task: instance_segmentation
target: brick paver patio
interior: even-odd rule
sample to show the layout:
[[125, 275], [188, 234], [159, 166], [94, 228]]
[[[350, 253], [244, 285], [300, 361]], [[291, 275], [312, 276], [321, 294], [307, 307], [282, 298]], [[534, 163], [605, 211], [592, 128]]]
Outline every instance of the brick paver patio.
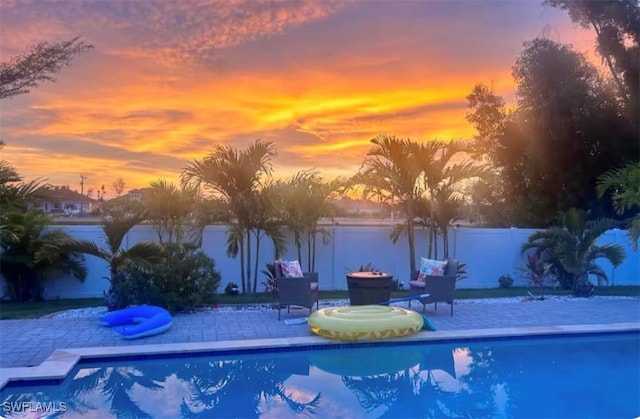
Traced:
[[[39, 365], [56, 349], [86, 347], [195, 342], [311, 336], [307, 324], [285, 325], [283, 321], [277, 321], [277, 311], [215, 311], [177, 315], [170, 330], [160, 335], [131, 341], [123, 340], [112, 330], [98, 325], [97, 318], [87, 319], [58, 319], [8, 320], [0, 321], [0, 368]], [[449, 305], [441, 304], [437, 312], [433, 310], [433, 305], [427, 306], [427, 314], [438, 330], [477, 329], [528, 326], [543, 326], [640, 322], [640, 298], [628, 299], [579, 299], [567, 301], [554, 300], [489, 304], [464, 302], [456, 304], [453, 318], [449, 314]], [[283, 319], [308, 315], [304, 308], [283, 313]], [[421, 310], [421, 304], [413, 303], [413, 309]]]

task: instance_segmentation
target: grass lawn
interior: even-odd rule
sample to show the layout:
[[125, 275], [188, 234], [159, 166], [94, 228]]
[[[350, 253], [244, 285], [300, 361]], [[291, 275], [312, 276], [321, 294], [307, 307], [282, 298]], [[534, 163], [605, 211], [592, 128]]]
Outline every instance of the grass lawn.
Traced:
[[[103, 298], [86, 298], [84, 299], [62, 299], [38, 302], [15, 303], [11, 302], [0, 302], [0, 320], [38, 318], [48, 314], [70, 309], [103, 306]], [[530, 292], [537, 296], [538, 289], [527, 287], [515, 287], [506, 289], [499, 288], [483, 289], [456, 289], [456, 299], [471, 299], [517, 297], [525, 297]], [[239, 295], [235, 296], [221, 295], [217, 297], [216, 303], [220, 305], [231, 305], [265, 303], [269, 303], [273, 301], [271, 294], [260, 293], [252, 295]], [[640, 286], [605, 286], [596, 288], [596, 295], [605, 296], [627, 296], [640, 297]], [[348, 299], [348, 291], [320, 291], [320, 300], [337, 299]], [[549, 289], [544, 289], [544, 295], [571, 295], [571, 290]], [[392, 298], [400, 298], [408, 295], [408, 291], [397, 291], [392, 293]]]
[[35, 302], [26, 302], [22, 303], [10, 302], [0, 302], [0, 320], [11, 319], [21, 319], [38, 318], [48, 314], [71, 309], [102, 306], [104, 303], [104, 298], [85, 298], [81, 299], [63, 299]]

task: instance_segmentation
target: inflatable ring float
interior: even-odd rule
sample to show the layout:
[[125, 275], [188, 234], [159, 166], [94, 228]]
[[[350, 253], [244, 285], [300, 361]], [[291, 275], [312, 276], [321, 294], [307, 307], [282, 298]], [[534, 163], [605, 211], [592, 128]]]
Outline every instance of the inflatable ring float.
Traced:
[[424, 317], [417, 312], [398, 307], [377, 305], [334, 307], [321, 309], [314, 312], [309, 316], [308, 323], [311, 331], [317, 335], [333, 339], [353, 341], [383, 339], [413, 335], [420, 331], [424, 323]]
[[101, 317], [100, 322], [101, 325], [111, 327], [119, 333], [123, 339], [136, 339], [161, 333], [167, 330], [171, 327], [173, 319], [170, 313], [165, 309], [161, 307], [148, 305], [135, 306], [111, 312]]

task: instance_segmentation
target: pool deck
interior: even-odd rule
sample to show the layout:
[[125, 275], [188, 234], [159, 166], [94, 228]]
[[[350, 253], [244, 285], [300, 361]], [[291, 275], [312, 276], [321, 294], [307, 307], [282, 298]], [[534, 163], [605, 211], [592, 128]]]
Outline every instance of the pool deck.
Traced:
[[[123, 340], [113, 330], [97, 325], [97, 318], [83, 319], [52, 319], [6, 320], [0, 321], [0, 389], [8, 377], [38, 375], [29, 373], [29, 369], [40, 370], [44, 361], [51, 366], [58, 360], [63, 361], [66, 370], [82, 356], [95, 356], [100, 353], [122, 352], [137, 353], [160, 352], [163, 347], [173, 352], [202, 350], [206, 348], [241, 347], [257, 347], [275, 344], [283, 345], [323, 342], [328, 340], [313, 335], [306, 324], [286, 325], [283, 321], [288, 318], [306, 317], [307, 309], [292, 309], [288, 315], [285, 309], [279, 322], [275, 310], [210, 311], [176, 315], [171, 329], [160, 335], [134, 340]], [[609, 330], [640, 330], [640, 298], [611, 299], [595, 298], [594, 299], [554, 300], [488, 304], [463, 302], [454, 305], [454, 315], [450, 317], [449, 304], [440, 304], [437, 312], [432, 305], [427, 306], [426, 313], [439, 332], [421, 331], [414, 339], [473, 337], [525, 334], [529, 332], [536, 334], [583, 330], [605, 331]], [[413, 309], [421, 311], [421, 304], [413, 303]], [[407, 307], [405, 303], [394, 305]]]

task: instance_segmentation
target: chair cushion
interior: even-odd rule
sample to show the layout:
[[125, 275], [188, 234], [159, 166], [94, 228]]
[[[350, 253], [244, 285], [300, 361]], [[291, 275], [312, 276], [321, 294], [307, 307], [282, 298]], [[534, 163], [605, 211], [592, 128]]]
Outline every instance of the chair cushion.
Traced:
[[312, 282], [311, 281], [310, 286], [311, 291], [317, 291], [319, 288], [319, 283], [317, 282]]
[[291, 261], [281, 260], [280, 263], [283, 277], [303, 277], [302, 269], [298, 260]]
[[421, 264], [418, 276], [418, 281], [424, 281], [426, 276], [444, 276], [446, 269], [447, 261], [441, 261], [429, 259], [421, 257]]
[[410, 281], [410, 286], [413, 287], [421, 288], [425, 288], [425, 281], [423, 280], [418, 280], [414, 281]]

